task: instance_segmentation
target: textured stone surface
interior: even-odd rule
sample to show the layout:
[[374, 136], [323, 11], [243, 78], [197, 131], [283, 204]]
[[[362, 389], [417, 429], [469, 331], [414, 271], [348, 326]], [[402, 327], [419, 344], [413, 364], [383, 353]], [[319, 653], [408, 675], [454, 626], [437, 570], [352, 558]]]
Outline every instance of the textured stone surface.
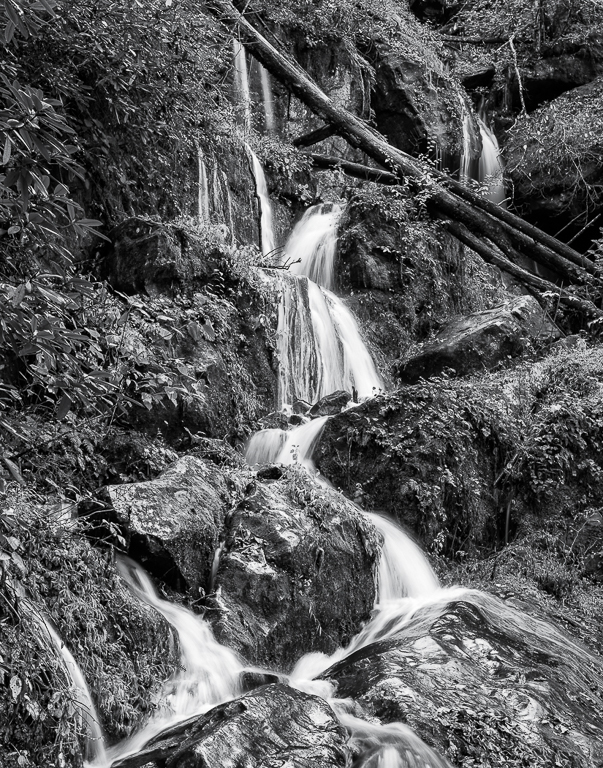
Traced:
[[554, 764], [590, 768], [599, 764], [603, 754], [603, 668], [600, 660], [546, 622], [529, 615], [530, 606], [515, 598], [505, 602], [483, 592], [455, 588], [432, 595], [405, 621], [405, 604], [386, 606], [378, 630], [367, 643], [324, 674], [337, 684], [337, 697], [352, 697], [384, 723], [403, 722], [412, 727], [424, 740], [456, 765], [483, 759], [483, 749], [495, 750], [501, 764], [550, 766]]
[[154, 759], [160, 760], [168, 768], [268, 768], [346, 768], [351, 764], [346, 731], [338, 722], [330, 706], [324, 700], [277, 683], [261, 687], [232, 701], [219, 705], [197, 719], [169, 728], [149, 742], [141, 753], [115, 763], [113, 768], [134, 768]]
[[321, 651], [329, 653], [348, 641], [369, 616], [375, 598], [374, 573], [380, 543], [378, 534], [356, 507], [334, 492], [314, 485], [302, 471], [292, 467], [276, 482], [256, 485], [232, 514], [216, 578], [218, 618], [216, 628], [217, 637], [237, 650], [250, 662], [287, 671], [299, 657], [301, 651]]
[[336, 391], [322, 398], [312, 406], [308, 414], [314, 418], [333, 415], [340, 412], [348, 403], [351, 399], [350, 393], [343, 391]]
[[399, 365], [395, 374], [404, 383], [415, 383], [421, 378], [428, 378], [447, 372], [462, 375], [475, 371], [491, 369], [511, 358], [519, 356], [533, 345], [558, 338], [559, 332], [546, 316], [536, 300], [529, 296], [520, 296], [492, 309], [453, 320], [446, 324], [433, 340], [423, 344], [418, 352]]
[[126, 293], [146, 292], [151, 295], [171, 292], [205, 282], [210, 278], [220, 259], [219, 252], [206, 248], [189, 233], [185, 236], [181, 230], [139, 218], [131, 218], [118, 225], [112, 232], [113, 247], [107, 257], [105, 264], [109, 279], [115, 288]]
[[[143, 566], [162, 579], [182, 589], [186, 586], [197, 596], [208, 587], [214, 553], [217, 548], [228, 504], [228, 494], [224, 477], [216, 467], [193, 456], [184, 456], [152, 481], [111, 486], [106, 489], [114, 513], [126, 536], [130, 554], [141, 562]], [[177, 583], [184, 579], [185, 584]]]

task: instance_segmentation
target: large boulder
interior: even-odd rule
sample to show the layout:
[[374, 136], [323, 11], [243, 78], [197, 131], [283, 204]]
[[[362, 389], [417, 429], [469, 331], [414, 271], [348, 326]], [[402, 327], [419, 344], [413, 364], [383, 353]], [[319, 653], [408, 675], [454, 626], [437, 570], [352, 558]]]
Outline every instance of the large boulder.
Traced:
[[[414, 532], [425, 548], [435, 553], [472, 553], [488, 551], [521, 535], [529, 525], [541, 526], [544, 518], [579, 527], [575, 520], [586, 520], [603, 506], [603, 448], [601, 418], [603, 398], [603, 347], [588, 348], [583, 344], [572, 349], [560, 348], [539, 361], [528, 361], [486, 376], [427, 380], [374, 398], [327, 420], [314, 453], [314, 461], [320, 473], [366, 508], [384, 510]], [[581, 551], [576, 541], [575, 555]]]
[[353, 698], [384, 725], [399, 722], [409, 725], [421, 738], [456, 765], [483, 765], [495, 756], [499, 763], [545, 767], [554, 764], [590, 768], [600, 765], [603, 754], [603, 667], [600, 658], [578, 645], [548, 623], [524, 612], [529, 607], [514, 599], [506, 603], [484, 592], [454, 588], [437, 592], [418, 607], [401, 601], [385, 606], [382, 613], [351, 647], [346, 657], [324, 674], [336, 685], [337, 698]]
[[210, 247], [200, 239], [182, 229], [144, 219], [134, 217], [127, 219], [116, 227], [111, 233], [113, 244], [105, 259], [104, 268], [109, 280], [116, 289], [128, 293], [146, 292], [151, 295], [176, 292], [186, 287], [197, 287], [207, 282], [222, 259], [219, 249]]
[[104, 521], [103, 535], [119, 526], [129, 555], [140, 562], [153, 576], [197, 602], [202, 599], [219, 640], [240, 653], [249, 662], [287, 671], [305, 651], [331, 652], [347, 643], [369, 617], [375, 601], [375, 575], [382, 539], [365, 514], [335, 491], [318, 486], [298, 467], [259, 474], [235, 463], [228, 456], [211, 454], [206, 458], [184, 455], [152, 481], [109, 486], [104, 490], [103, 511], [95, 513]]
[[351, 294], [346, 301], [356, 318], [381, 370], [386, 370], [392, 363], [410, 350], [415, 343], [424, 341], [452, 317], [488, 309], [502, 303], [508, 296], [498, 269], [485, 264], [475, 253], [465, 248], [448, 233], [432, 225], [418, 226], [404, 224], [405, 212], [396, 199], [384, 200], [383, 205], [359, 196], [351, 200], [342, 216], [338, 249], [338, 279], [340, 288]]
[[439, 375], [446, 371], [461, 375], [480, 370], [488, 370], [524, 353], [535, 346], [559, 338], [559, 331], [548, 318], [536, 300], [528, 295], [510, 299], [502, 305], [450, 321], [440, 331], [433, 340], [425, 343], [416, 352], [397, 367], [396, 373], [399, 380], [408, 384]]
[[183, 590], [188, 589], [197, 597], [209, 587], [214, 553], [217, 549], [229, 503], [229, 497], [225, 477], [214, 465], [192, 456], [183, 456], [152, 481], [108, 486], [106, 495], [116, 521], [122, 529], [130, 555], [141, 562], [146, 569], [164, 581]]
[[277, 683], [259, 688], [232, 701], [219, 705], [200, 717], [165, 731], [147, 743], [139, 754], [113, 763], [113, 768], [131, 768], [156, 760], [167, 760], [168, 768], [266, 768], [270, 766], [289, 766], [293, 768], [346, 768], [351, 764], [346, 731], [338, 722], [333, 711], [326, 701]]
[[[603, 204], [601, 192], [603, 177], [603, 76], [593, 82], [570, 91], [518, 121], [511, 132], [504, 152], [508, 174], [512, 182], [515, 205], [545, 224], [550, 224], [556, 232], [560, 227], [558, 216], [563, 215], [569, 223], [573, 217], [582, 217], [576, 225], [579, 231]], [[588, 233], [591, 237], [597, 234], [596, 228]]]
[[288, 670], [305, 650], [330, 653], [346, 644], [370, 614], [375, 598], [375, 569], [380, 547], [380, 536], [358, 508], [333, 491], [317, 486], [300, 468], [292, 467], [276, 482], [257, 483], [229, 517], [225, 543], [215, 578], [217, 617], [215, 626], [218, 639], [239, 651], [248, 661], [282, 670]]

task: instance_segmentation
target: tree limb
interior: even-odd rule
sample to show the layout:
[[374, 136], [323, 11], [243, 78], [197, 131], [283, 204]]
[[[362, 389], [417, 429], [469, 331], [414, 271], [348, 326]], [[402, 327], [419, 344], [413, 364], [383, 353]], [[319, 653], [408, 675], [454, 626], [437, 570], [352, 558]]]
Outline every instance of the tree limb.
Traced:
[[347, 161], [337, 157], [308, 153], [308, 157], [312, 159], [314, 167], [322, 169], [333, 169], [340, 168], [343, 172], [352, 177], [383, 184], [390, 185], [398, 185], [400, 181], [399, 177], [384, 170], [373, 168], [357, 163]]
[[480, 255], [486, 262], [494, 265], [526, 284], [542, 292], [550, 292], [559, 295], [561, 303], [572, 309], [577, 310], [589, 318], [603, 317], [603, 313], [590, 301], [571, 294], [547, 280], [531, 273], [507, 259], [496, 250], [494, 246], [477, 237], [462, 224], [448, 220], [443, 222], [445, 228], [453, 234], [457, 239]]
[[331, 125], [326, 125], [313, 131], [293, 139], [292, 144], [296, 147], [308, 147], [320, 142], [336, 134], [336, 129]]

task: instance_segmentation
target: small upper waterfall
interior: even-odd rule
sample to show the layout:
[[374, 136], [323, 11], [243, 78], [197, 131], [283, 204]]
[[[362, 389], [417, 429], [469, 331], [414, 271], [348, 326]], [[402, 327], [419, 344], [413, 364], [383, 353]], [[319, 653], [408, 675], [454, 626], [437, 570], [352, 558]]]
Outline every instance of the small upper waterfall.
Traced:
[[204, 224], [209, 224], [210, 220], [209, 195], [209, 189], [207, 169], [202, 149], [198, 146], [197, 150], [198, 164], [198, 215], [199, 223]]
[[262, 95], [262, 99], [264, 110], [265, 125], [266, 129], [269, 133], [274, 133], [276, 126], [274, 101], [270, 77], [270, 75], [262, 64], [258, 63], [261, 85]]
[[467, 111], [462, 102], [463, 111], [462, 122], [462, 146], [459, 176], [461, 182], [465, 184], [474, 177], [473, 170], [474, 163], [472, 155], [472, 120], [471, 113]]
[[471, 181], [476, 181], [487, 186], [486, 196], [493, 202], [504, 206], [506, 196], [503, 178], [503, 169], [498, 142], [494, 132], [487, 126], [485, 110], [481, 109], [476, 119], [480, 134], [482, 148], [476, 164], [472, 151], [472, 114], [466, 110], [463, 102], [462, 134], [463, 142], [460, 165], [460, 179], [465, 185]]
[[235, 98], [241, 110], [241, 117], [245, 133], [248, 134], [251, 127], [251, 102], [246, 54], [245, 49], [237, 39], [233, 38], [233, 46], [235, 77]]
[[275, 249], [275, 238], [273, 226], [273, 215], [265, 176], [263, 168], [259, 160], [256, 155], [250, 147], [245, 145], [251, 159], [256, 186], [256, 191], [260, 206], [260, 212], [261, 216], [260, 227], [261, 248], [264, 255], [272, 253]]
[[485, 115], [480, 115], [477, 119], [480, 130], [482, 142], [482, 152], [480, 156], [478, 178], [479, 181], [488, 185], [488, 190], [487, 195], [490, 200], [504, 207], [506, 195], [503, 178], [503, 169], [498, 142], [494, 133], [488, 126], [485, 120]]

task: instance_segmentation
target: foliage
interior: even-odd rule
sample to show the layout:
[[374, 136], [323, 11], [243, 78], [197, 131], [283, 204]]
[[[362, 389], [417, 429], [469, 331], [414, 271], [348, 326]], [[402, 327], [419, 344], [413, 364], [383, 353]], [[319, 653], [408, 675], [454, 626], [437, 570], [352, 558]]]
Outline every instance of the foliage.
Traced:
[[555, 196], [560, 211], [573, 208], [581, 212], [596, 209], [603, 199], [600, 178], [603, 167], [603, 143], [601, 137], [603, 129], [603, 83], [596, 82], [569, 92], [533, 112], [518, 119], [510, 132], [506, 153], [510, 160], [508, 171], [525, 186], [543, 197]]
[[40, 765], [56, 768], [81, 765], [83, 731], [79, 707], [74, 699], [74, 686], [35, 615], [52, 620], [61, 638], [81, 666], [89, 685], [97, 694], [96, 703], [102, 722], [112, 737], [123, 737], [138, 723], [142, 714], [151, 708], [152, 693], [168, 675], [175, 660], [168, 650], [170, 634], [159, 616], [132, 599], [113, 568], [111, 555], [92, 548], [85, 538], [82, 526], [72, 519], [72, 509], [61, 502], [41, 508], [34, 498], [13, 493], [0, 516], [0, 688], [4, 689], [0, 710], [3, 733], [0, 762], [8, 768]]

